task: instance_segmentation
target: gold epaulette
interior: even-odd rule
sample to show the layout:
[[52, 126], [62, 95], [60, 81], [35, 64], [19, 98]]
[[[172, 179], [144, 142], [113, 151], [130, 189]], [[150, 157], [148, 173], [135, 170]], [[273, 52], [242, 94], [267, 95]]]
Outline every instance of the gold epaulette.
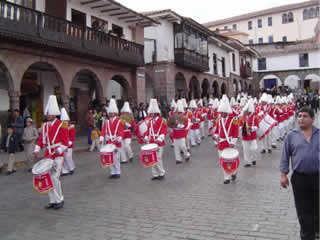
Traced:
[[64, 128], [68, 129], [69, 127], [67, 122], [63, 122], [61, 127]]
[[167, 124], [167, 120], [165, 119], [163, 119], [162, 122], [163, 124]]
[[70, 123], [69, 129], [75, 128], [75, 125], [71, 124]]
[[120, 119], [120, 123], [123, 124], [125, 124], [125, 121], [122, 119]]
[[234, 119], [232, 122], [232, 124], [236, 124], [234, 125], [238, 124], [238, 119]]
[[183, 119], [188, 120], [188, 117], [186, 116], [183, 117], [185, 118]]

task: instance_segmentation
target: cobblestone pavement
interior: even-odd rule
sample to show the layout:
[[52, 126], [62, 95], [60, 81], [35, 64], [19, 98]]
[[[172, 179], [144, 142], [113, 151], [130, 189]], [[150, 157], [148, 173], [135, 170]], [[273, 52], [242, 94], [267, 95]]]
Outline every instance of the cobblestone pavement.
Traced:
[[200, 146], [192, 149], [192, 158], [190, 162], [179, 165], [175, 164], [173, 150], [167, 145], [164, 154], [164, 163], [167, 171], [166, 178], [162, 181], [150, 181], [151, 170], [143, 168], [139, 161], [139, 148], [134, 142], [135, 160], [132, 164], [122, 165], [122, 172], [121, 179], [112, 180], [108, 179], [108, 170], [101, 169], [97, 153], [79, 153], [74, 155], [77, 168], [74, 175], [61, 178], [65, 200], [65, 205], [63, 209], [57, 210], [44, 210], [44, 206], [48, 200], [47, 195], [40, 195], [32, 189], [32, 175], [27, 173], [21, 166], [16, 174], [9, 176], [0, 174], [0, 240], [7, 240], [53, 240], [60, 239], [73, 240], [78, 239], [91, 240], [134, 240], [143, 239], [148, 240], [159, 239], [164, 240], [183, 239], [187, 240], [230, 239], [259, 240], [273, 239], [282, 240], [297, 240], [299, 228], [295, 211], [291, 189], [285, 190], [280, 188], [279, 164], [281, 152], [281, 146], [271, 154], [262, 155], [257, 153], [259, 159], [256, 167], [247, 169], [241, 165], [236, 183], [224, 185], [222, 172], [218, 164], [217, 152], [214, 147], [211, 139], [206, 138]]

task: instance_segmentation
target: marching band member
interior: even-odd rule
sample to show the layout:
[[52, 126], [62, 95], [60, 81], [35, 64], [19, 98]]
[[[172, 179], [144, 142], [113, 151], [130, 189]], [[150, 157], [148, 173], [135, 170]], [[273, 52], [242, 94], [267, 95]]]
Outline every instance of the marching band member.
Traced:
[[[177, 113], [176, 111], [177, 105], [174, 99], [173, 98], [170, 106], [170, 110], [168, 114], [168, 119], [172, 116], [176, 114]], [[169, 134], [171, 137], [172, 133], [172, 129], [170, 128], [169, 128]], [[171, 145], [172, 149], [174, 147], [174, 143], [172, 140]]]
[[[184, 116], [187, 116], [191, 123], [192, 119], [192, 113], [193, 112], [189, 111], [189, 107], [187, 102], [185, 98], [182, 98], [181, 100], [183, 105], [184, 111], [185, 109]], [[190, 152], [191, 146], [191, 134], [189, 129], [186, 139], [186, 146], [188, 151]]]
[[165, 175], [165, 169], [164, 171], [162, 156], [163, 158], [163, 152], [165, 144], [165, 140], [167, 133], [167, 121], [160, 116], [161, 112], [160, 110], [156, 99], [150, 99], [150, 102], [148, 110], [149, 118], [148, 124], [147, 126], [147, 130], [144, 135], [144, 142], [147, 143], [153, 143], [158, 145], [157, 155], [158, 163], [157, 165], [152, 167], [152, 176], [153, 174], [152, 180], [160, 180], [164, 179]]
[[197, 144], [200, 145], [201, 143], [200, 124], [200, 117], [201, 113], [197, 109], [196, 101], [195, 100], [191, 100], [189, 106], [190, 110], [191, 108], [192, 120], [192, 124], [191, 128], [190, 133], [191, 146], [193, 147], [197, 145]]
[[121, 113], [120, 120], [121, 118], [124, 122], [124, 135], [122, 143], [121, 154], [121, 163], [127, 163], [129, 157], [129, 161], [132, 162], [133, 160], [133, 152], [131, 147], [132, 137], [132, 132], [135, 128], [135, 123], [134, 119], [132, 115], [132, 112], [129, 105], [129, 102], [125, 102], [123, 108], [121, 109]]
[[61, 115], [60, 120], [68, 124], [68, 148], [64, 156], [64, 162], [62, 170], [62, 176], [64, 176], [70, 174], [72, 175], [74, 172], [75, 166], [72, 155], [74, 146], [75, 136], [75, 126], [69, 122], [70, 120], [65, 108], [62, 108], [61, 111]]
[[184, 118], [184, 122], [176, 122], [176, 126], [173, 130], [173, 136], [172, 134], [174, 145], [174, 151], [176, 160], [176, 164], [178, 164], [182, 163], [181, 151], [182, 152], [183, 152], [185, 159], [185, 161], [189, 161], [191, 155], [190, 154], [187, 149], [186, 144], [186, 138], [188, 134], [189, 128], [191, 126], [191, 122], [187, 116], [183, 116], [184, 111], [183, 104], [181, 100], [178, 100], [177, 105], [177, 114], [182, 115], [180, 116]]
[[[239, 126], [238, 121], [228, 115], [232, 114], [232, 110], [228, 98], [224, 95], [220, 102], [218, 109], [219, 114], [220, 112], [220, 117], [216, 120], [215, 125], [215, 130], [213, 138], [218, 144], [217, 146], [219, 157], [220, 158], [222, 151], [227, 148], [231, 148], [235, 147], [237, 140], [239, 132]], [[231, 180], [236, 181], [236, 172], [231, 175], [226, 173], [223, 168], [224, 176], [224, 184], [230, 184]]]
[[258, 129], [258, 118], [255, 113], [255, 108], [253, 103], [253, 99], [250, 99], [247, 104], [243, 109], [243, 116], [241, 120], [241, 123], [242, 141], [244, 157], [245, 164], [244, 167], [251, 167], [251, 165], [256, 165], [256, 160], [254, 159], [255, 153], [254, 155], [255, 152], [258, 148], [256, 138], [257, 138], [256, 133]]
[[105, 120], [101, 132], [100, 140], [100, 144], [101, 146], [104, 142], [107, 144], [113, 144], [117, 147], [114, 153], [114, 165], [110, 167], [110, 177], [108, 178], [113, 179], [120, 178], [121, 173], [120, 162], [120, 153], [122, 145], [122, 140], [124, 136], [124, 121], [120, 120], [121, 119], [117, 116], [119, 112], [116, 104], [115, 99], [111, 99], [109, 103], [108, 113], [109, 115], [109, 119]]
[[201, 139], [204, 139], [205, 135], [204, 125], [205, 121], [205, 117], [207, 116], [206, 110], [203, 105], [203, 101], [201, 98], [198, 102], [198, 110], [200, 113], [200, 131]]
[[49, 204], [45, 206], [45, 209], [59, 209], [63, 207], [64, 203], [64, 197], [62, 193], [60, 178], [61, 171], [63, 164], [64, 158], [64, 154], [68, 147], [68, 124], [61, 121], [56, 118], [56, 116], [60, 115], [60, 111], [58, 105], [55, 95], [51, 95], [46, 106], [44, 114], [46, 115], [48, 121], [42, 125], [40, 136], [35, 147], [34, 154], [36, 159], [41, 149], [44, 147], [47, 148], [43, 157], [52, 159], [54, 162], [53, 168], [50, 171], [51, 178], [53, 183], [53, 190], [48, 192], [49, 200]]
[[[265, 93], [264, 92], [260, 99], [260, 105], [258, 109], [258, 113], [259, 121], [261, 121], [264, 115], [268, 113], [269, 109], [268, 104], [269, 98], [267, 94]], [[262, 149], [261, 153], [263, 154], [267, 152], [268, 150], [268, 153], [272, 153], [271, 146], [271, 142], [270, 133], [267, 133], [262, 140]]]
[[210, 130], [214, 124], [215, 118], [215, 108], [214, 110], [213, 106], [215, 103], [213, 99], [211, 97], [209, 100], [207, 113], [208, 125], [208, 136], [211, 136], [210, 131]]

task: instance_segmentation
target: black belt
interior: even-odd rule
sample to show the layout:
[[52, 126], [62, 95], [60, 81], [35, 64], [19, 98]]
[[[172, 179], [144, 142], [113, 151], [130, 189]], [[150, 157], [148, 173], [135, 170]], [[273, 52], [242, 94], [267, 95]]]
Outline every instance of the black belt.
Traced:
[[296, 174], [300, 176], [319, 176], [319, 172], [306, 173], [302, 173], [297, 171], [294, 171], [294, 174]]

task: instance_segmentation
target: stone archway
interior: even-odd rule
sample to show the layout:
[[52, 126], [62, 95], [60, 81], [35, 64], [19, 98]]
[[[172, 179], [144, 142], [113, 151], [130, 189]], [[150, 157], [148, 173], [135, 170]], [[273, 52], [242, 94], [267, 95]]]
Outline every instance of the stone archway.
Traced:
[[201, 86], [202, 90], [201, 94], [201, 98], [207, 97], [205, 98], [209, 99], [209, 97], [210, 93], [209, 95], [210, 85], [208, 79], [204, 79]]
[[186, 98], [187, 96], [187, 86], [185, 77], [182, 72], [178, 72], [175, 76], [175, 97], [182, 98]]
[[118, 74], [116, 75], [115, 75], [108, 81], [107, 86], [107, 93], [106, 95], [108, 99], [112, 98], [116, 98], [118, 100], [123, 101], [121, 102], [128, 101], [132, 94], [132, 90], [130, 85], [128, 81], [123, 75], [119, 74]]
[[261, 78], [259, 82], [259, 87], [260, 89], [267, 88], [273, 88], [271, 87], [275, 86], [277, 87], [282, 86], [282, 82], [280, 78], [276, 75], [270, 74], [268, 75], [266, 75]]
[[301, 84], [301, 80], [299, 76], [295, 75], [290, 75], [284, 79], [284, 86], [286, 86], [293, 90], [299, 88]]
[[189, 96], [188, 96], [190, 100], [192, 99], [196, 99], [200, 98], [200, 85], [198, 79], [194, 76], [193, 76], [190, 81], [189, 86]]
[[227, 94], [226, 89], [226, 84], [224, 83], [222, 83], [221, 88], [221, 95], [226, 94]]
[[318, 90], [319, 92], [320, 86], [320, 75], [315, 74], [313, 73], [314, 74], [309, 74], [305, 77], [304, 82], [305, 87], [309, 81], [309, 91], [311, 91]]
[[212, 85], [212, 94], [214, 98], [218, 98], [219, 96], [219, 85], [217, 81], [214, 81]]
[[60, 72], [58, 71], [56, 66], [51, 63], [44, 61], [38, 61], [40, 62], [35, 62], [28, 67], [23, 74], [21, 81], [20, 91], [19, 107], [22, 113], [27, 106], [36, 127], [40, 128], [43, 121], [43, 110], [47, 103], [48, 99], [50, 95], [56, 95], [58, 102], [59, 106], [64, 106], [65, 90], [65, 85]]

